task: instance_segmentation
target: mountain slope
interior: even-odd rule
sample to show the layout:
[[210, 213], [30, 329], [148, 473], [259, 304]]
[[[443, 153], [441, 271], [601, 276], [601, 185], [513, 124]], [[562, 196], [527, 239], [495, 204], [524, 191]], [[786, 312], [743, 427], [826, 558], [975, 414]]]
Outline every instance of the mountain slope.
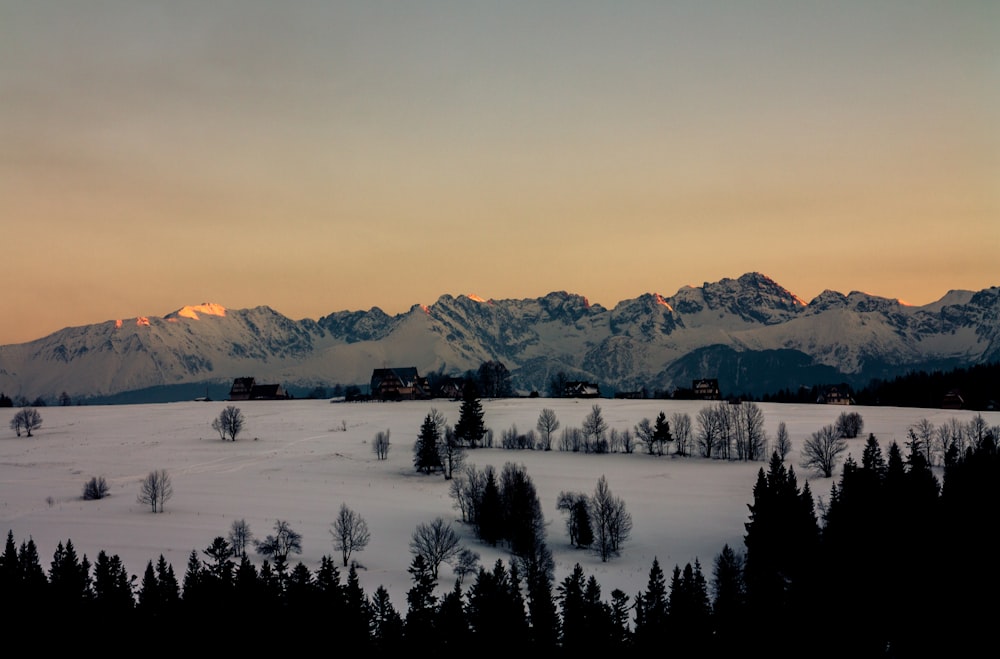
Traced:
[[0, 390], [8, 395], [53, 400], [63, 391], [76, 399], [152, 388], [209, 383], [226, 386], [233, 378], [252, 375], [260, 382], [277, 382], [289, 387], [367, 384], [374, 367], [415, 366], [421, 374], [461, 374], [491, 359], [504, 362], [518, 391], [544, 391], [555, 374], [599, 383], [604, 391], [689, 387], [693, 378], [717, 377], [724, 393], [758, 394], [796, 385], [810, 386], [821, 376], [862, 384], [872, 377], [890, 377], [913, 369], [971, 365], [1000, 359], [1000, 288], [951, 292], [937, 302], [918, 308], [858, 292], [826, 291], [807, 304], [761, 273], [748, 273], [740, 277], [678, 290], [672, 297], [650, 292], [607, 309], [568, 292], [554, 292], [536, 299], [491, 300], [445, 295], [429, 306], [415, 305], [407, 312], [391, 317], [376, 306], [368, 311], [339, 311], [315, 320], [292, 320], [265, 306], [234, 311], [211, 303], [183, 308], [160, 317], [144, 317], [69, 328], [28, 343], [0, 347]]

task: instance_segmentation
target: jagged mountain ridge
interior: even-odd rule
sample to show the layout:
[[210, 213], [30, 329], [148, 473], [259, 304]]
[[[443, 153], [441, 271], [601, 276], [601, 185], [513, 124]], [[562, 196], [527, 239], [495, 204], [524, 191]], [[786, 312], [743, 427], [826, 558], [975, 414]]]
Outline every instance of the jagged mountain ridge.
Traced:
[[696, 287], [684, 287], [668, 298], [651, 292], [606, 308], [576, 294], [556, 291], [536, 299], [484, 300], [463, 295], [443, 295], [431, 306], [414, 305], [408, 312], [392, 316], [375, 307], [367, 311], [340, 311], [317, 319], [291, 320], [268, 307], [234, 310], [211, 304], [186, 307], [162, 317], [140, 318], [67, 328], [29, 343], [0, 346], [0, 390], [11, 396], [55, 398], [63, 391], [76, 399], [172, 385], [229, 381], [246, 375], [291, 386], [367, 384], [374, 367], [414, 366], [422, 373], [460, 374], [490, 359], [504, 362], [518, 391], [544, 391], [555, 374], [599, 383], [605, 392], [686, 387], [697, 377], [718, 377], [724, 393], [765, 393], [786, 387], [811, 386], [820, 375], [863, 384], [873, 377], [891, 377], [913, 369], [963, 366], [1000, 360], [1000, 288], [951, 292], [935, 303], [917, 307], [859, 292], [825, 291], [807, 304], [760, 272]]

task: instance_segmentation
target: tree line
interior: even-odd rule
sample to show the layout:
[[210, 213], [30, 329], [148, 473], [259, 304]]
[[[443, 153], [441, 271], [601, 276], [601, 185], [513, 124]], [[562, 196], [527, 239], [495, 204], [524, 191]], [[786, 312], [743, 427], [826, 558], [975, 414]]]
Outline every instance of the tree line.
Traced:
[[[859, 460], [849, 455], [840, 478], [819, 502], [775, 451], [757, 474], [742, 548], [723, 546], [707, 571], [698, 560], [672, 569], [669, 576], [654, 556], [645, 590], [604, 594], [598, 581], [577, 565], [559, 582], [542, 546], [526, 547], [510, 537], [511, 558], [461, 574], [450, 589], [438, 589], [438, 574], [424, 551], [414, 551], [405, 607], [397, 607], [383, 586], [368, 594], [360, 586], [355, 562], [343, 571], [329, 555], [314, 572], [277, 550], [257, 565], [221, 537], [200, 553], [192, 551], [182, 578], [162, 556], [147, 563], [141, 578], [130, 576], [119, 558], [100, 550], [94, 562], [78, 554], [70, 540], [59, 543], [46, 570], [30, 537], [17, 545], [11, 531], [0, 559], [0, 589], [10, 630], [42, 619], [55, 630], [106, 631], [105, 639], [154, 638], [159, 649], [226, 647], [287, 647], [311, 639], [362, 652], [467, 651], [488, 647], [492, 652], [541, 651], [553, 656], [598, 656], [625, 650], [689, 657], [764, 652], [771, 656], [913, 657], [945, 652], [945, 656], [968, 655], [989, 639], [995, 608], [986, 604], [1000, 586], [1000, 568], [988, 557], [996, 527], [995, 507], [1000, 488], [1000, 457], [992, 431], [965, 448], [948, 452], [941, 482], [934, 476], [915, 432], [902, 447], [893, 442], [885, 453], [870, 435]], [[257, 632], [244, 631], [247, 618], [261, 622]], [[525, 473], [509, 474], [526, 491]]]

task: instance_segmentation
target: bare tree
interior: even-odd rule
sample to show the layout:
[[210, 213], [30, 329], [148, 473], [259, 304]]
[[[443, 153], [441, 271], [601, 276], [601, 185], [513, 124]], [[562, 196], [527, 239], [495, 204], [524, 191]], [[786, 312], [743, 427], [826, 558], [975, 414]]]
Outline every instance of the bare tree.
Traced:
[[27, 437], [33, 437], [33, 431], [41, 427], [42, 423], [42, 418], [39, 412], [33, 407], [25, 407], [18, 410], [15, 414], [10, 423], [10, 428], [14, 430], [19, 438], [22, 430], [26, 431]]
[[861, 415], [857, 412], [842, 412], [839, 416], [835, 424], [835, 429], [840, 436], [844, 438], [855, 438], [859, 436], [863, 428], [863, 420]]
[[458, 552], [455, 558], [453, 568], [458, 578], [459, 583], [462, 583], [467, 575], [478, 572], [480, 556], [479, 554], [467, 548], [461, 548]]
[[676, 412], [671, 415], [671, 424], [673, 431], [675, 442], [675, 453], [684, 456], [689, 455], [691, 451], [692, 435], [692, 424], [690, 415], [686, 413]]
[[779, 422], [776, 434], [775, 449], [782, 461], [784, 461], [791, 449], [791, 441], [787, 429], [786, 423], [782, 421]]
[[373, 441], [373, 451], [379, 460], [383, 460], [387, 459], [390, 446], [390, 430], [386, 430], [377, 432]]
[[236, 557], [245, 556], [247, 547], [253, 540], [253, 535], [248, 524], [245, 519], [233, 520], [228, 537], [229, 543], [231, 544]]
[[212, 428], [218, 432], [222, 440], [236, 441], [236, 438], [243, 429], [245, 424], [245, 417], [239, 408], [229, 404], [212, 423]]
[[603, 416], [600, 405], [594, 404], [590, 412], [584, 420], [582, 427], [583, 433], [592, 446], [598, 446], [603, 441], [604, 435], [608, 429], [608, 425]]
[[85, 483], [82, 496], [84, 500], [94, 500], [101, 499], [107, 496], [109, 491], [109, 487], [105, 479], [102, 475], [101, 477], [92, 477], [89, 481]]
[[138, 503], [150, 506], [153, 513], [159, 512], [163, 512], [165, 502], [171, 498], [173, 493], [172, 484], [169, 475], [165, 469], [151, 471], [143, 481], [140, 486], [140, 490], [137, 500]]
[[422, 556], [430, 569], [432, 577], [437, 580], [439, 567], [442, 562], [448, 561], [457, 556], [461, 548], [459, 537], [449, 524], [444, 521], [442, 517], [437, 517], [429, 524], [422, 523], [417, 526], [411, 538], [410, 549], [415, 556]]
[[337, 517], [333, 524], [330, 532], [333, 538], [334, 548], [342, 553], [343, 566], [347, 567], [351, 553], [355, 551], [362, 551], [367, 545], [370, 539], [370, 534], [367, 524], [359, 514], [348, 508], [346, 504], [342, 504]]
[[608, 561], [611, 557], [619, 554], [622, 546], [629, 537], [632, 529], [632, 519], [630, 514], [626, 512], [624, 501], [612, 495], [607, 483], [606, 477], [602, 475], [597, 484], [590, 506], [594, 528], [594, 548], [601, 558], [602, 562]]
[[746, 461], [763, 460], [766, 448], [766, 434], [764, 428], [764, 415], [759, 406], [753, 402], [744, 402], [735, 406], [735, 416], [734, 432], [737, 458]]
[[274, 534], [270, 534], [263, 540], [255, 543], [257, 553], [266, 557], [272, 557], [278, 564], [284, 564], [291, 553], [301, 554], [302, 550], [302, 535], [291, 528], [287, 521], [277, 520], [274, 526]]
[[446, 425], [444, 431], [442, 440], [439, 444], [439, 454], [444, 476], [446, 480], [451, 480], [454, 473], [462, 467], [466, 458], [465, 442], [457, 435], [451, 427]]
[[537, 421], [536, 428], [541, 436], [541, 448], [544, 450], [551, 450], [553, 434], [560, 427], [560, 423], [556, 416], [556, 413], [551, 408], [544, 408], [540, 413]]
[[802, 466], [808, 469], [813, 469], [822, 473], [824, 477], [831, 477], [839, 455], [848, 449], [847, 443], [835, 429], [833, 425], [827, 425], [812, 434], [811, 438], [805, 441], [802, 450], [803, 461]]
[[650, 420], [647, 416], [634, 426], [638, 442], [642, 444], [645, 448], [646, 453], [654, 456], [656, 447], [655, 434], [655, 428]]

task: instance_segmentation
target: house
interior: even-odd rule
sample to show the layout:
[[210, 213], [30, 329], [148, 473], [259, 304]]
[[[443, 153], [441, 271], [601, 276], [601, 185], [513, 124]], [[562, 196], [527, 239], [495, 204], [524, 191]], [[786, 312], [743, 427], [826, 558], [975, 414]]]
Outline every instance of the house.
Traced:
[[849, 393], [840, 391], [835, 387], [831, 387], [825, 394], [820, 396], [818, 402], [827, 404], [850, 405], [854, 402]]
[[449, 376], [444, 378], [439, 382], [437, 396], [458, 400], [462, 398], [465, 382], [465, 378], [461, 377]]
[[964, 405], [964, 399], [959, 391], [953, 389], [946, 393], [941, 404], [942, 409], [962, 409]]
[[428, 399], [432, 398], [427, 378], [419, 376], [416, 367], [402, 367], [400, 368], [380, 368], [373, 371], [370, 384], [370, 395], [372, 399], [381, 400], [417, 400]]
[[235, 379], [231, 388], [229, 396], [229, 401], [248, 400], [277, 400], [290, 398], [281, 385], [275, 384], [256, 384], [254, 377], [242, 377]]
[[600, 396], [598, 384], [581, 381], [570, 381], [565, 383], [562, 396], [570, 398], [596, 398]]
[[721, 395], [717, 379], [699, 379], [692, 382], [693, 399], [708, 400], [721, 400]]

